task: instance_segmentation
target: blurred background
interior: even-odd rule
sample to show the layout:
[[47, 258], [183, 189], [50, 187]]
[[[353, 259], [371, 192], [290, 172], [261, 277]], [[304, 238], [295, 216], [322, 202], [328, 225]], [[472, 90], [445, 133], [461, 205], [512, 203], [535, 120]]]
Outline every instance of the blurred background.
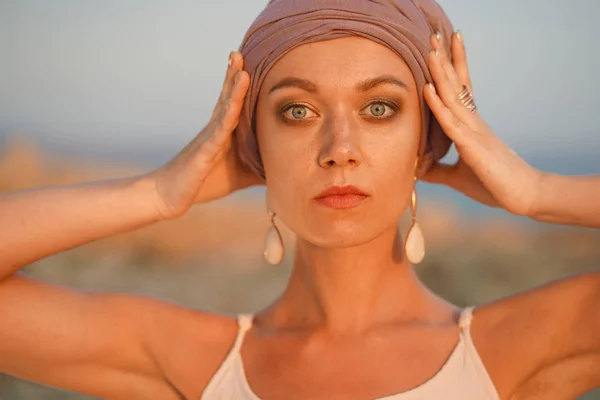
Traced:
[[[244, 33], [267, 0], [221, 0], [217, 2], [138, 0], [0, 0], [0, 191], [126, 176], [160, 166], [195, 136], [209, 118], [223, 79], [229, 51], [238, 48]], [[464, 33], [479, 110], [497, 134], [529, 162], [543, 170], [566, 174], [600, 173], [600, 138], [597, 118], [600, 60], [595, 36], [589, 30], [600, 14], [600, 2], [595, 0], [549, 1], [495, 1], [440, 0], [456, 26]], [[182, 218], [86, 245], [31, 265], [26, 272], [47, 280], [87, 290], [130, 291], [173, 300], [189, 307], [231, 314], [258, 310], [279, 295], [287, 281], [291, 259], [287, 257], [282, 266], [268, 266], [262, 257], [263, 239], [269, 225], [264, 204], [264, 188], [243, 191], [223, 200], [198, 206]], [[427, 239], [428, 255], [417, 271], [432, 289], [459, 305], [478, 305], [570, 274], [600, 267], [600, 231], [540, 224], [481, 206], [447, 189], [419, 183], [420, 202], [419, 216]], [[85, 399], [89, 397], [46, 388], [0, 374], [0, 399]], [[293, 234], [283, 227], [288, 256], [293, 253]], [[600, 400], [600, 391], [582, 398]], [[457, 156], [452, 152], [447, 158], [450, 163]]]

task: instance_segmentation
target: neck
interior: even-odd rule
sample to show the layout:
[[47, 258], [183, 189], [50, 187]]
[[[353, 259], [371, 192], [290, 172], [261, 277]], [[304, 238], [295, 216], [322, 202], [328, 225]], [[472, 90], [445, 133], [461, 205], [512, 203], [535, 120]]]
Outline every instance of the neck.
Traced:
[[320, 248], [298, 238], [294, 267], [287, 289], [281, 298], [269, 312], [278, 320], [290, 325], [324, 328], [331, 331], [353, 333], [363, 331], [374, 325], [401, 319], [414, 319], [415, 310], [421, 309], [435, 297], [424, 287], [416, 276], [411, 265], [404, 259], [404, 248], [398, 229], [394, 227], [372, 241], [358, 246], [343, 248]]

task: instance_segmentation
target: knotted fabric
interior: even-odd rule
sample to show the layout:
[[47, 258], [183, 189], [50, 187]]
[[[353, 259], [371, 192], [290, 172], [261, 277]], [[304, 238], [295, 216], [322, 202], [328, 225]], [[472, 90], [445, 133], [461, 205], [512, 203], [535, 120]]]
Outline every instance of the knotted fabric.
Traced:
[[409, 67], [416, 82], [423, 119], [419, 153], [421, 160], [420, 171], [426, 171], [431, 164], [444, 156], [450, 147], [451, 141], [444, 133], [423, 99], [423, 86], [432, 81], [428, 68], [428, 57], [431, 50], [430, 37], [438, 31], [449, 55], [453, 28], [445, 13], [435, 0], [271, 0], [246, 33], [240, 49], [245, 61], [244, 69], [250, 74], [251, 81], [238, 126], [234, 133], [240, 159], [249, 168], [263, 178], [265, 174], [259, 151], [256, 133], [254, 129], [254, 115], [259, 93], [266, 76], [275, 63], [288, 52], [304, 44], [351, 36], [363, 37], [388, 47], [399, 55]]

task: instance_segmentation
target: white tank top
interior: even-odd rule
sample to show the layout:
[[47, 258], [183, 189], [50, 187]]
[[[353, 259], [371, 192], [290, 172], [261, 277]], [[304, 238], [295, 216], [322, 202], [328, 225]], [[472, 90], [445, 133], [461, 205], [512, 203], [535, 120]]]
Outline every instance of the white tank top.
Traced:
[[[470, 330], [473, 308], [465, 308], [461, 314], [459, 321], [460, 328], [459, 341], [443, 366], [431, 379], [414, 389], [375, 400], [423, 400], [434, 399], [457, 400], [501, 400], [485, 368], [471, 339]], [[239, 330], [233, 346], [223, 363], [211, 379], [200, 400], [261, 400], [251, 389], [246, 377], [240, 352], [245, 334], [252, 326], [253, 315], [239, 315], [238, 320]]]

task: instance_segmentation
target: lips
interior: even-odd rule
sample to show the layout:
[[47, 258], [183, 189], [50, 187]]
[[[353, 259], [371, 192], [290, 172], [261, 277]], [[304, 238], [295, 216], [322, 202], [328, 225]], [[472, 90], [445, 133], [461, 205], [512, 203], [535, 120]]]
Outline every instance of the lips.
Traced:
[[359, 189], [350, 185], [348, 186], [334, 186], [327, 189], [320, 193], [315, 199], [317, 203], [323, 206], [334, 209], [348, 209], [356, 207], [366, 200], [369, 196]]

